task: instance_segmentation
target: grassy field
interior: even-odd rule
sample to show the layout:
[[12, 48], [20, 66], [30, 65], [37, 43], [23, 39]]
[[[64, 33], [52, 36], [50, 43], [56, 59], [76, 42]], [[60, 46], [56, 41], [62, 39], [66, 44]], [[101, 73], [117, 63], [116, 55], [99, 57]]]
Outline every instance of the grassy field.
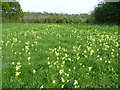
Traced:
[[94, 25], [66, 24], [29, 24], [11, 23], [7, 23], [3, 24], [2, 39], [2, 53], [3, 73], [2, 71], [3, 81], [3, 88], [117, 88], [118, 86], [118, 26], [106, 26]]

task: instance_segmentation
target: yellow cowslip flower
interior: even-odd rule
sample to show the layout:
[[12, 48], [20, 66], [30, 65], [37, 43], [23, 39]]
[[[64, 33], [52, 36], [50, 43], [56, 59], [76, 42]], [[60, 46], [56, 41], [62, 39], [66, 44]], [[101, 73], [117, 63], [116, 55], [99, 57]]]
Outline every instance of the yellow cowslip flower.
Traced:
[[80, 67], [82, 64], [83, 63], [80, 63]]
[[117, 41], [116, 43], [116, 47], [120, 46], [119, 45]]
[[63, 67], [63, 65], [60, 66]]
[[33, 73], [36, 73], [36, 70], [34, 68]]
[[51, 58], [47, 57], [48, 60]]
[[78, 83], [77, 79], [76, 81], [75, 79], [73, 85], [77, 85]]
[[110, 53], [113, 54], [113, 52]]
[[86, 58], [89, 56], [85, 55], [84, 54], [85, 58]]
[[70, 74], [66, 74], [67, 78], [69, 75]]
[[71, 58], [68, 58], [69, 61], [71, 61]]
[[77, 60], [81, 59], [79, 58], [81, 57], [77, 57]]
[[9, 44], [6, 43], [5, 45], [7, 46]]
[[114, 55], [111, 56], [114, 57]]
[[31, 44], [31, 46], [34, 46], [34, 44]]
[[112, 49], [113, 52], [116, 50]]
[[99, 57], [100, 57], [100, 55], [96, 56]]
[[43, 85], [39, 88], [44, 88]]
[[91, 56], [94, 52], [94, 50], [91, 50], [90, 53]]
[[77, 88], [76, 84], [74, 88]]
[[57, 60], [59, 60], [59, 57], [57, 57]]
[[17, 38], [13, 38], [13, 42], [17, 42]]
[[0, 50], [2, 50], [2, 47], [0, 47]]
[[99, 59], [102, 60], [102, 58]]
[[17, 65], [20, 65], [22, 63], [18, 62], [17, 61]]
[[65, 61], [62, 61], [62, 64], [65, 64]]
[[76, 86], [75, 84], [75, 88], [79, 88], [79, 85]]
[[92, 41], [95, 42], [95, 38], [92, 38]]
[[68, 57], [67, 53], [66, 55], [65, 53], [65, 57]]
[[30, 55], [30, 52], [27, 53]]
[[71, 71], [71, 69], [67, 70], [70, 71]]
[[51, 65], [48, 67], [51, 68], [53, 66]]
[[25, 46], [25, 49], [28, 50], [30, 48], [27, 46]]
[[54, 62], [54, 64], [55, 66], [57, 62]]
[[24, 48], [21, 49], [24, 51]]
[[107, 46], [106, 44], [106, 48], [109, 48], [108, 44]]
[[16, 63], [12, 62], [12, 66], [13, 65]]
[[89, 71], [92, 70], [93, 67], [88, 67]]
[[48, 64], [50, 64], [50, 61], [48, 61]]
[[73, 69], [76, 69], [76, 67], [73, 67]]
[[64, 82], [65, 82], [64, 78], [62, 77], [61, 76], [61, 81]]
[[85, 65], [82, 66], [85, 67]]
[[56, 67], [59, 68], [59, 66]]
[[29, 41], [28, 41], [26, 42], [24, 43], [28, 45], [29, 45]]
[[66, 81], [69, 82], [69, 80]]
[[64, 88], [64, 85], [62, 85], [61, 88]]
[[108, 63], [111, 63], [111, 61], [108, 61]]
[[21, 55], [21, 53], [18, 54]]
[[19, 76], [21, 72], [16, 72], [15, 76]]
[[33, 42], [37, 45], [37, 41]]
[[64, 70], [59, 70], [60, 75], [61, 74], [64, 73]]
[[2, 42], [3, 43], [4, 43], [3, 39]]
[[56, 56], [60, 56], [58, 55], [60, 54], [55, 51]]
[[52, 83], [54, 84], [56, 81], [54, 79]]
[[88, 51], [84, 50], [84, 54], [85, 53]]
[[76, 56], [79, 56], [79, 53], [77, 53]]
[[19, 70], [21, 66], [17, 66], [17, 64], [15, 68], [16, 68], [16, 72], [17, 71]]
[[28, 61], [29, 60], [32, 58], [28, 57]]
[[92, 48], [87, 46], [88, 51]]
[[14, 54], [17, 54], [15, 51]]

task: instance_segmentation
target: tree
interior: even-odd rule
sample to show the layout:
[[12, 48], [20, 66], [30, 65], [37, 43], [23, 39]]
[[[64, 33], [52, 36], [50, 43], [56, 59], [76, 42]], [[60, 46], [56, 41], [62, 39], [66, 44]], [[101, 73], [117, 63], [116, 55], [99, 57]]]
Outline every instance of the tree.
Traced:
[[94, 20], [94, 17], [92, 11], [90, 15], [88, 15], [88, 17], [86, 19], [86, 23], [93, 24]]
[[0, 2], [2, 5], [2, 14], [3, 22], [20, 22], [22, 17], [24, 16], [24, 12], [23, 12], [19, 3], [20, 2]]
[[101, 2], [103, 3], [99, 3], [97, 7], [94, 9], [93, 14], [93, 15], [95, 19], [94, 18], [94, 23], [103, 24], [118, 24], [118, 17], [119, 19], [118, 15], [119, 17], [118, 12], [120, 11], [119, 7], [119, 3], [117, 2]]

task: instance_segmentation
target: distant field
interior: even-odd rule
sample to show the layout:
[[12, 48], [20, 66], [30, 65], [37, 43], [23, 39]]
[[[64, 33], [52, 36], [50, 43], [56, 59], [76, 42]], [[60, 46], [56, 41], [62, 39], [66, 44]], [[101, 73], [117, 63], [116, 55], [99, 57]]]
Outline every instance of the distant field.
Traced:
[[83, 24], [85, 25], [75, 24], [29, 24], [11, 23], [3, 24], [2, 37], [2, 54], [3, 70], [2, 74], [3, 78], [3, 88], [118, 88], [118, 26], [109, 26], [91, 25]]

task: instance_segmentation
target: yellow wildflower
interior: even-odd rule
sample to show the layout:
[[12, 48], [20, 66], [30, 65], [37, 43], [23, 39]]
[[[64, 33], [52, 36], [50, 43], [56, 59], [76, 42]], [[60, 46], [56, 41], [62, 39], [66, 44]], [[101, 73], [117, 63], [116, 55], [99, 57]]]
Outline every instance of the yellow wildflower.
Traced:
[[76, 80], [74, 80], [74, 84], [72, 85], [77, 85], [78, 83], [78, 81]]
[[15, 76], [19, 76], [21, 72], [16, 72]]
[[54, 79], [52, 83], [54, 84], [56, 81]]
[[61, 81], [64, 82], [65, 82], [64, 78], [62, 77], [61, 76]]
[[36, 70], [34, 68], [33, 73], [36, 73]]
[[93, 67], [88, 67], [89, 70], [92, 70]]

